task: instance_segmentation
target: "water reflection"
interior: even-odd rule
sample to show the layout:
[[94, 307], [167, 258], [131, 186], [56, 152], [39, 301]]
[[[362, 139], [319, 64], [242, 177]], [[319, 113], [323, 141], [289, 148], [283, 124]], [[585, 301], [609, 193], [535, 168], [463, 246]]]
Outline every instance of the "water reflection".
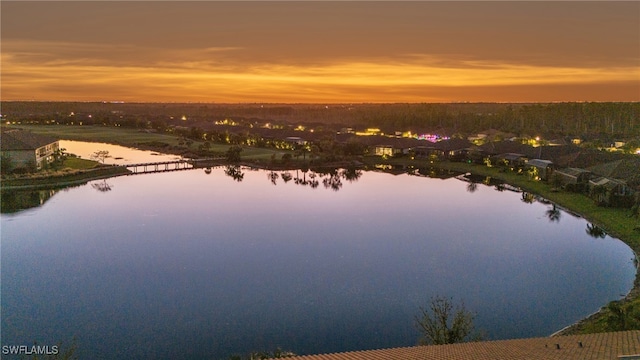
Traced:
[[92, 188], [100, 192], [107, 192], [112, 190], [112, 185], [107, 182], [107, 179], [103, 179], [105, 180], [95, 182], [91, 184]]
[[244, 179], [244, 174], [241, 167], [237, 165], [229, 165], [225, 167], [224, 173], [228, 176], [234, 179], [235, 181], [240, 182]]
[[151, 162], [178, 160], [181, 156], [169, 154], [163, 154], [151, 151], [142, 150], [129, 148], [117, 145], [102, 143], [89, 142], [65, 140], [60, 140], [60, 147], [65, 149], [65, 152], [76, 155], [85, 159], [90, 159], [97, 151], [106, 151], [109, 157], [104, 158], [102, 162], [106, 164], [130, 164]]
[[0, 195], [1, 205], [0, 212], [4, 214], [17, 212], [41, 206], [61, 189], [47, 189], [45, 190], [18, 190], [2, 191]]
[[309, 168], [295, 169], [295, 176], [289, 171], [285, 171], [281, 173], [272, 170], [267, 172], [267, 179], [274, 185], [278, 185], [278, 180], [282, 180], [285, 184], [292, 180], [294, 184], [302, 186], [308, 186], [313, 189], [317, 189], [321, 182], [325, 188], [335, 191], [339, 191], [343, 185], [342, 180], [346, 180], [350, 183], [356, 182], [363, 174], [363, 170], [353, 167], [349, 167], [342, 169], [320, 169], [310, 170]]
[[561, 217], [561, 213], [560, 211], [555, 204], [552, 203], [552, 207], [547, 210], [546, 214], [550, 222], [559, 222]]
[[[82, 333], [81, 358], [148, 358], [147, 349], [156, 348], [156, 359], [228, 358], [228, 354], [282, 345], [298, 353], [326, 352], [415, 345], [417, 338], [412, 321], [418, 307], [432, 295], [443, 294], [462, 299], [479, 314], [478, 323], [493, 338], [544, 336], [581, 318], [630, 288], [636, 270], [630, 266], [631, 251], [618, 241], [597, 241], [585, 234], [586, 221], [563, 215], [561, 224], [549, 223], [543, 215], [552, 205], [541, 198], [532, 205], [524, 205], [520, 199], [532, 199], [528, 194], [495, 191], [490, 179], [479, 177], [473, 202], [465, 191], [466, 181], [428, 179], [414, 169], [410, 176], [349, 169], [260, 170], [221, 166], [208, 175], [196, 170], [121, 177], [94, 182], [114, 190], [97, 193], [93, 186], [82, 186], [60, 194], [56, 200], [24, 216], [2, 216], [3, 245], [3, 293], [3, 343], [23, 343], [22, 334], [53, 342]], [[57, 294], [43, 302], [41, 293]], [[314, 187], [327, 190], [305, 191]], [[88, 231], [78, 231], [78, 224]]]
[[342, 169], [341, 174], [346, 181], [352, 182], [357, 181], [362, 175], [362, 170], [361, 170], [354, 167], [350, 168]]
[[608, 235], [607, 234], [602, 228], [594, 224], [590, 223], [591, 224], [588, 224], [586, 229], [585, 232], [589, 235], [594, 238], [604, 238]]

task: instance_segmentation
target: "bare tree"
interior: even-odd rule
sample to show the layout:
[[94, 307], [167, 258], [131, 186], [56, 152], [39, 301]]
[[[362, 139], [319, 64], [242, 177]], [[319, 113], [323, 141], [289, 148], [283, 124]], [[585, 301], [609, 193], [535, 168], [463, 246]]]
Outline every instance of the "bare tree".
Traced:
[[111, 157], [108, 150], [100, 150], [95, 152], [91, 155], [91, 159], [94, 159], [99, 161], [104, 164], [105, 159]]
[[463, 303], [454, 307], [451, 298], [443, 298], [437, 296], [432, 298], [428, 311], [421, 307], [421, 314], [415, 317], [416, 326], [422, 334], [419, 344], [431, 344], [435, 345], [456, 343], [476, 340], [480, 340], [479, 334], [475, 333], [473, 323], [475, 315], [466, 310]]

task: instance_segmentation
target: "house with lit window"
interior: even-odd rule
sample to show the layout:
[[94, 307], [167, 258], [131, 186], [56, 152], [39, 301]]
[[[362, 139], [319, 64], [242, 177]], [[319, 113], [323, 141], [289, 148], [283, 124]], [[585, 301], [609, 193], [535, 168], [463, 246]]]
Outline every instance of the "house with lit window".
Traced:
[[393, 145], [387, 144], [379, 144], [374, 147], [375, 155], [380, 156], [393, 156], [402, 153], [402, 149], [398, 148]]
[[537, 178], [546, 181], [550, 180], [550, 176], [553, 172], [554, 166], [553, 162], [549, 160], [537, 159], [529, 159], [526, 163], [527, 169], [535, 169], [536, 175]]
[[11, 163], [11, 168], [23, 168], [33, 166], [37, 168], [41, 168], [43, 164], [53, 162], [55, 153], [59, 150], [59, 140], [53, 137], [35, 134], [26, 130], [6, 128], [3, 127], [0, 134], [0, 150], [3, 160], [8, 159]]

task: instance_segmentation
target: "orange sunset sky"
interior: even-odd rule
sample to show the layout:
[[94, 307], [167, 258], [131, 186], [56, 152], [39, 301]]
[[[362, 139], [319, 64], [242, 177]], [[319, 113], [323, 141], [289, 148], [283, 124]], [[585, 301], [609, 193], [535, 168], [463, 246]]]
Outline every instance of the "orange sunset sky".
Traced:
[[1, 1], [1, 100], [169, 102], [256, 102], [315, 103], [404, 102], [456, 102], [640, 101], [640, 2], [385, 2], [318, 2], [301, 1], [293, 2], [143, 1], [137, 2], [53, 1]]

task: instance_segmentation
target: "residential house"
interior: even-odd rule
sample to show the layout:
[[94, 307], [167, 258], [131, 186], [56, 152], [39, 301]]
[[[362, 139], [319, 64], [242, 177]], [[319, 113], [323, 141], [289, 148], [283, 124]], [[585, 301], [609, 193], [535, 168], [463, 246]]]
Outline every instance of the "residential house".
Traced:
[[531, 159], [526, 162], [527, 168], [531, 169], [535, 169], [536, 175], [540, 180], [548, 181], [553, 171], [554, 166], [552, 161], [548, 160], [536, 159]]
[[285, 138], [285, 142], [289, 143], [295, 146], [298, 145], [305, 145], [307, 142], [303, 139], [300, 137], [290, 136]]
[[3, 158], [10, 158], [11, 168], [23, 168], [31, 166], [35, 166], [40, 169], [44, 164], [54, 161], [54, 155], [59, 149], [59, 140], [53, 137], [40, 135], [24, 130], [7, 128], [3, 127], [0, 134], [0, 150]]
[[590, 171], [599, 176], [620, 180], [623, 180], [628, 186], [637, 191], [640, 191], [640, 158], [627, 157], [623, 159], [600, 164], [587, 168]]
[[492, 158], [492, 162], [499, 165], [503, 165], [512, 168], [519, 168], [524, 167], [526, 161], [526, 157], [524, 154], [514, 153], [506, 153], [497, 155]]
[[592, 176], [592, 172], [584, 169], [576, 168], [566, 168], [564, 169], [556, 170], [554, 176], [558, 176], [562, 184], [568, 191], [585, 192], [588, 190], [588, 182]]
[[402, 149], [386, 144], [388, 145], [376, 145], [375, 148], [375, 155], [380, 156], [393, 156], [402, 153]]
[[464, 139], [449, 139], [436, 142], [433, 145], [437, 152], [440, 157], [455, 161], [466, 160], [471, 144], [468, 140]]
[[417, 146], [413, 148], [416, 157], [419, 158], [427, 158], [431, 155], [438, 155], [438, 150], [433, 146], [426, 146], [420, 145], [422, 146]]
[[589, 180], [590, 196], [599, 204], [609, 206], [615, 206], [630, 207], [633, 203], [633, 198], [634, 192], [624, 181], [603, 177], [598, 177]]

